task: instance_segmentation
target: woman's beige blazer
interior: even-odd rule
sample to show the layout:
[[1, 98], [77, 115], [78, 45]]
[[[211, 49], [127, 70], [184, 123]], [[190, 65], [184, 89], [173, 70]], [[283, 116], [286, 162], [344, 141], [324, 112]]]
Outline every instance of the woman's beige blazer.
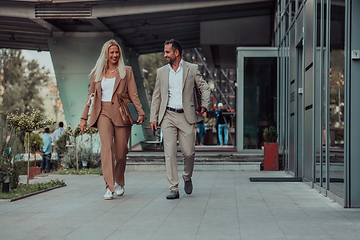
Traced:
[[[138, 97], [137, 89], [132, 69], [130, 66], [126, 66], [126, 75], [124, 79], [121, 79], [119, 73], [117, 73], [115, 81], [113, 95], [111, 100], [112, 108], [113, 117], [112, 120], [115, 126], [129, 126], [124, 124], [119, 111], [119, 102], [118, 104], [117, 94], [127, 92], [131, 100], [134, 104], [137, 111], [139, 115], [144, 115], [144, 110], [143, 112], [142, 106]], [[94, 75], [92, 75], [90, 79], [90, 89], [87, 98], [88, 100], [92, 92], [94, 94], [94, 98], [93, 107], [90, 116], [89, 127], [97, 127], [97, 120], [100, 114], [101, 110], [101, 81], [94, 82]], [[81, 119], [88, 119], [88, 112], [89, 106], [85, 103], [85, 107], [81, 116]]]

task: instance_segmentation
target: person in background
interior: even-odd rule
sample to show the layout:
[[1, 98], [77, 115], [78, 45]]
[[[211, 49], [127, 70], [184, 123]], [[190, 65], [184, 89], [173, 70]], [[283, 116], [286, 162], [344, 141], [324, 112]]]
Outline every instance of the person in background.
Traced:
[[219, 103], [218, 106], [219, 110], [218, 121], [218, 134], [220, 145], [220, 146], [225, 145], [227, 145], [228, 139], [228, 130], [227, 123], [228, 125], [227, 117], [222, 113], [227, 112], [227, 111], [226, 107], [225, 109], [222, 103]]
[[[203, 146], [203, 144], [201, 142], [202, 138], [205, 134], [206, 132], [204, 120], [201, 120], [201, 121], [197, 123], [199, 130], [199, 132], [197, 136], [197, 144]], [[205, 111], [202, 116], [205, 118], [207, 114], [206, 113]]]
[[44, 173], [49, 173], [50, 171], [50, 166], [51, 162], [50, 162], [52, 150], [51, 152], [51, 137], [49, 134], [49, 128], [47, 127], [46, 126], [44, 134], [40, 137], [42, 138], [44, 144], [42, 148], [40, 149], [42, 153], [42, 160], [41, 164], [42, 170]]
[[64, 154], [57, 148], [56, 147], [56, 142], [60, 137], [61, 136], [65, 133], [65, 129], [62, 127], [64, 126], [63, 122], [59, 122], [59, 128], [54, 131], [52, 137], [52, 144], [55, 145], [56, 150], [58, 159], [58, 163], [61, 163], [62, 154]]
[[[216, 121], [215, 123], [216, 135], [217, 141], [217, 145], [220, 145], [219, 136], [218, 125], [219, 109], [218, 107], [217, 109], [214, 103], [215, 117]], [[220, 103], [217, 105], [221, 104], [222, 106], [222, 103]]]

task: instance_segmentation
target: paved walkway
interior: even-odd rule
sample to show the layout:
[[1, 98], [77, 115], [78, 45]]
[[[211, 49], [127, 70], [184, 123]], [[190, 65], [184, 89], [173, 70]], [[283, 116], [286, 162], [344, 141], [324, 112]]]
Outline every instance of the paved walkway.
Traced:
[[104, 239], [147, 240], [175, 239], [184, 240], [192, 239], [205, 240], [234, 239], [238, 240], [321, 239], [360, 239], [360, 209], [347, 209], [302, 183], [273, 183], [269, 182], [259, 183], [250, 182], [248, 177], [283, 177], [288, 175], [283, 172], [211, 171], [196, 171], [193, 176], [194, 188], [193, 194], [189, 196], [185, 194], [181, 182], [180, 199], [172, 200], [165, 200], [168, 191], [164, 171], [147, 172], [127, 171], [126, 176], [127, 183], [125, 195], [111, 200], [103, 200], [104, 184], [102, 176], [91, 175], [83, 176], [71, 176], [51, 175], [34, 180], [45, 181], [56, 178], [64, 180], [68, 186], [13, 202], [0, 202], [0, 239], [74, 239], [99, 240]]

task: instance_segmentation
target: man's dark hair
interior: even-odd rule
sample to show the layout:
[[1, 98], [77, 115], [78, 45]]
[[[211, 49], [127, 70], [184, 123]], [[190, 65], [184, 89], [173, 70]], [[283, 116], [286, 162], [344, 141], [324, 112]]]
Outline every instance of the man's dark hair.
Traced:
[[59, 122], [59, 127], [61, 127], [61, 129], [64, 125], [64, 123], [63, 122]]
[[180, 57], [182, 57], [182, 47], [179, 41], [172, 39], [170, 40], [166, 40], [164, 44], [165, 45], [171, 44], [173, 46], [171, 47], [174, 51], [174, 53], [177, 49], [179, 52]]
[[45, 133], [49, 133], [50, 132], [48, 127], [45, 128]]

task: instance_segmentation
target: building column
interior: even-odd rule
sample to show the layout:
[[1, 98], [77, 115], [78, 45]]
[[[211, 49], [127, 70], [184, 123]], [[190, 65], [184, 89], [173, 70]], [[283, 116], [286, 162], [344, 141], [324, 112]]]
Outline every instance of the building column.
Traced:
[[[143, 109], [145, 113], [144, 121], [143, 125], [134, 125], [132, 128], [132, 132], [135, 134], [132, 134], [132, 146], [136, 145], [136, 144], [145, 139], [151, 139], [155, 140], [152, 132], [149, 127], [150, 125], [150, 105], [147, 87], [145, 83], [145, 79], [142, 67], [138, 57], [138, 54], [130, 49], [126, 48], [123, 48], [123, 55], [126, 60], [125, 64], [132, 67], [136, 83], [138, 93]], [[120, 45], [121, 39], [116, 39]]]
[[360, 140], [360, 126], [359, 122], [360, 116], [360, 110], [359, 106], [360, 98], [359, 91], [360, 93], [360, 83], [359, 79], [360, 73], [360, 59], [357, 59], [352, 56], [355, 50], [360, 51], [360, 25], [358, 24], [360, 21], [360, 16], [358, 13], [358, 9], [360, 12], [360, 1], [356, 0], [348, 1], [347, 10], [350, 22], [347, 24], [350, 28], [346, 37], [350, 37], [350, 40], [347, 41], [348, 45], [346, 49], [345, 57], [347, 62], [346, 67], [348, 71], [346, 91], [345, 93], [347, 102], [345, 104], [346, 110], [345, 115], [346, 113], [345, 141], [346, 150], [345, 148], [346, 168], [347, 177], [346, 175], [346, 194], [345, 207], [360, 207], [360, 160], [359, 162], [360, 150], [359, 146]]
[[346, 79], [346, 88], [345, 92], [347, 101], [345, 104], [346, 110], [345, 114], [346, 118], [345, 122], [348, 126], [345, 126], [345, 141], [346, 173], [347, 173], [346, 180], [346, 194], [345, 207], [360, 207], [360, 160], [359, 162], [360, 150], [359, 146], [360, 140], [360, 126], [359, 122], [360, 116], [360, 110], [359, 106], [360, 98], [360, 83], [359, 79], [360, 73], [360, 59], [356, 59], [352, 58], [351, 53], [355, 50], [360, 51], [360, 24], [359, 26], [360, 16], [357, 10], [360, 10], [360, 2], [356, 0], [351, 0], [346, 7], [349, 14], [349, 19], [350, 23], [347, 24], [350, 28], [346, 37], [350, 37], [349, 43], [349, 47], [346, 48], [345, 58], [348, 63], [346, 67], [349, 73]]

